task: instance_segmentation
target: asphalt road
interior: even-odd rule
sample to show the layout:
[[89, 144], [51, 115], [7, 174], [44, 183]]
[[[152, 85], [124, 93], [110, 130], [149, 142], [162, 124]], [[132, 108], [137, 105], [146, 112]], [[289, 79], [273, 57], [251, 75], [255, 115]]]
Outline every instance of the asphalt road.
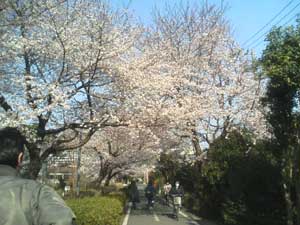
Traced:
[[138, 186], [140, 193], [140, 203], [137, 204], [137, 209], [133, 209], [129, 206], [127, 214], [124, 220], [122, 225], [216, 225], [216, 224], [206, 220], [202, 219], [191, 214], [186, 212], [185, 210], [181, 210], [178, 221], [174, 218], [173, 214], [173, 210], [171, 205], [167, 205], [163, 200], [157, 197], [155, 201], [153, 209], [149, 210], [147, 206], [146, 198], [144, 196], [144, 191], [145, 185], [140, 185]]

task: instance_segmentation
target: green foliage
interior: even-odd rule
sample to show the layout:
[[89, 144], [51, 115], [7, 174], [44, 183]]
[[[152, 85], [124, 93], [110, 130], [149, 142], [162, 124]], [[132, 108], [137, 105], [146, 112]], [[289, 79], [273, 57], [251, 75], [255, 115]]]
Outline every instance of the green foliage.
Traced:
[[300, 169], [299, 138], [300, 134], [299, 130], [300, 126], [300, 49], [300, 22], [296, 26], [282, 27], [274, 29], [268, 36], [268, 44], [263, 54], [261, 61], [263, 74], [268, 78], [267, 91], [266, 97], [262, 100], [269, 109], [267, 117], [268, 121], [271, 126], [271, 131], [274, 135], [274, 143], [276, 143], [277, 159], [281, 167], [281, 182], [285, 187], [282, 191], [282, 195], [285, 196], [285, 204], [287, 215], [287, 224], [300, 224], [300, 203], [299, 199], [300, 193]]
[[278, 78], [285, 82], [288, 86], [293, 87], [299, 87], [300, 81], [299, 65], [300, 55], [299, 49], [300, 49], [299, 42], [300, 44], [300, 26], [299, 24], [295, 27], [292, 26], [288, 27], [281, 27], [273, 29], [268, 36], [267, 41], [269, 42], [266, 48], [263, 53], [262, 62], [263, 68], [264, 66], [264, 71], [268, 77], [273, 78]]
[[177, 173], [180, 169], [180, 166], [176, 159], [174, 155], [162, 153], [158, 162], [159, 167], [158, 168], [159, 172], [163, 177], [166, 183], [166, 181], [173, 183], [175, 182], [175, 177]]
[[[208, 186], [215, 187], [214, 196], [221, 196], [215, 201], [218, 203], [217, 208], [221, 209], [221, 213], [222, 219], [225, 224], [243, 224], [247, 225], [254, 224], [258, 225], [269, 224], [283, 224], [284, 215], [284, 200], [280, 192], [281, 188], [280, 169], [275, 157], [271, 154], [274, 148], [268, 149], [272, 146], [266, 142], [260, 142], [255, 146], [241, 135], [237, 133], [232, 133], [226, 140], [217, 140], [210, 150], [210, 155], [211, 161], [204, 169], [207, 180]], [[211, 167], [212, 163], [213, 169]]]
[[224, 224], [231, 225], [237, 225], [241, 223], [238, 221], [245, 220], [246, 217], [247, 219], [246, 212], [246, 207], [243, 201], [236, 201], [234, 202], [229, 200], [222, 204], [222, 215], [224, 223]]
[[124, 207], [127, 200], [127, 198], [125, 194], [126, 193], [119, 194], [121, 193], [117, 193], [113, 192], [115, 193], [111, 193], [108, 195], [106, 196], [112, 198], [119, 200], [122, 204]]
[[281, 148], [282, 154], [284, 156], [291, 142], [291, 138], [294, 134], [298, 124], [297, 115], [299, 115], [300, 67], [300, 23], [295, 27], [291, 26], [286, 28], [280, 27], [275, 29], [269, 34], [267, 39], [269, 42], [262, 55], [261, 63], [264, 75], [268, 77], [267, 94], [263, 101], [265, 105], [269, 107], [270, 110], [267, 117], [277, 141]]
[[110, 185], [106, 186], [102, 186], [100, 187], [101, 191], [101, 193], [106, 194], [117, 192], [118, 192], [118, 187], [115, 185]]
[[77, 218], [77, 224], [80, 225], [119, 225], [121, 221], [123, 213], [123, 209], [125, 202], [125, 197], [121, 195], [111, 195], [103, 197], [88, 197], [76, 199], [71, 199], [67, 200], [67, 204], [71, 207], [75, 214]]
[[236, 131], [227, 135], [227, 137], [221, 137], [214, 142], [208, 151], [208, 161], [204, 163], [186, 164], [181, 164], [175, 176], [182, 184], [186, 193], [184, 199], [185, 205], [190, 210], [201, 216], [216, 219], [227, 225], [264, 225], [269, 224], [283, 225], [285, 219], [284, 200], [281, 191], [281, 178], [279, 162], [277, 156], [272, 152], [276, 152], [276, 145], [266, 141], [259, 141], [254, 145], [251, 140], [251, 136], [247, 133], [240, 133]]
[[101, 195], [100, 191], [99, 191], [95, 189], [89, 189], [85, 190], [81, 190], [80, 193], [80, 197], [92, 197], [101, 196]]

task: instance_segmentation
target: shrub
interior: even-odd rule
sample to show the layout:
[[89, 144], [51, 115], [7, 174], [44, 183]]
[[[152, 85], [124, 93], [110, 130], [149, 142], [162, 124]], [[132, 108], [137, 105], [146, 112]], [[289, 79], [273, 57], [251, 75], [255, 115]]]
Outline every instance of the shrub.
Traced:
[[121, 195], [111, 195], [113, 196], [97, 197], [89, 197], [78, 199], [71, 199], [67, 200], [67, 203], [71, 208], [74, 212], [77, 218], [77, 224], [80, 225], [119, 225], [121, 221], [123, 213], [123, 207], [125, 201]]
[[98, 190], [92, 189], [87, 189], [89, 190], [84, 190], [80, 191], [80, 197], [93, 197], [101, 195], [101, 194]]
[[238, 221], [245, 221], [246, 213], [246, 207], [243, 202], [244, 201], [237, 201], [235, 202], [228, 200], [223, 204], [222, 216], [224, 221], [224, 224], [229, 225], [238, 225], [241, 223]]
[[[281, 225], [286, 224], [286, 219], [285, 200], [282, 191], [282, 179], [281, 168], [279, 151], [277, 145], [269, 141], [257, 140], [255, 144], [252, 142], [251, 135], [247, 133], [240, 133], [234, 131], [227, 134], [226, 138], [221, 136], [211, 144], [207, 154], [207, 158], [204, 162], [188, 163], [178, 163], [173, 157], [164, 155], [164, 158], [169, 160], [160, 160], [164, 165], [160, 167], [168, 176], [180, 181], [184, 188], [185, 192], [184, 202], [186, 207], [191, 211], [202, 217], [209, 218], [227, 225]], [[175, 168], [175, 164], [177, 169], [172, 172], [168, 173], [168, 168]]]
[[107, 197], [114, 198], [120, 201], [122, 204], [124, 206], [127, 200], [127, 195], [126, 197], [125, 193], [120, 194], [120, 191], [119, 193], [115, 192], [112, 192], [114, 193], [109, 193], [111, 194], [107, 195]]
[[113, 185], [108, 185], [110, 186], [101, 186], [100, 189], [103, 194], [109, 194], [109, 193], [118, 191], [117, 186]]

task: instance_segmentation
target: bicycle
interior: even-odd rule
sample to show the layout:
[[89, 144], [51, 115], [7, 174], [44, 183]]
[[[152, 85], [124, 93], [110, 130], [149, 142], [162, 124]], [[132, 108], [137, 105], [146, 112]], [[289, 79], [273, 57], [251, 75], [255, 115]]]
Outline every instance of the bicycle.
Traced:
[[152, 197], [148, 197], [147, 200], [147, 208], [150, 210], [152, 210], [154, 206], [154, 198]]
[[179, 220], [179, 214], [181, 206], [181, 204], [182, 196], [180, 195], [175, 195], [171, 196], [173, 197], [173, 211], [174, 217], [177, 219], [175, 220]]
[[167, 193], [164, 195], [165, 201], [165, 205], [169, 205], [169, 201], [170, 197], [169, 193]]

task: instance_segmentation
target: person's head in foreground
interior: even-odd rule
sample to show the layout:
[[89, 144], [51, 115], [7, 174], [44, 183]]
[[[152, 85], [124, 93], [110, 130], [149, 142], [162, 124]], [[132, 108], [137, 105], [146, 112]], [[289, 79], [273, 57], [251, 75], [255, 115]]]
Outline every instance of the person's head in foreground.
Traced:
[[8, 127], [6, 128], [0, 129], [0, 208], [0, 224], [3, 225], [55, 225], [75, 225], [75, 216], [71, 209], [67, 206], [61, 198], [52, 188], [30, 179], [22, 179], [18, 174], [18, 169], [21, 165], [24, 153], [25, 139], [19, 131], [15, 128]]
[[18, 168], [20, 165], [22, 161], [24, 152], [24, 148], [25, 140], [21, 134], [16, 128], [12, 128], [8, 127], [9, 128], [4, 128], [0, 130], [0, 164], [9, 166], [13, 168]]

